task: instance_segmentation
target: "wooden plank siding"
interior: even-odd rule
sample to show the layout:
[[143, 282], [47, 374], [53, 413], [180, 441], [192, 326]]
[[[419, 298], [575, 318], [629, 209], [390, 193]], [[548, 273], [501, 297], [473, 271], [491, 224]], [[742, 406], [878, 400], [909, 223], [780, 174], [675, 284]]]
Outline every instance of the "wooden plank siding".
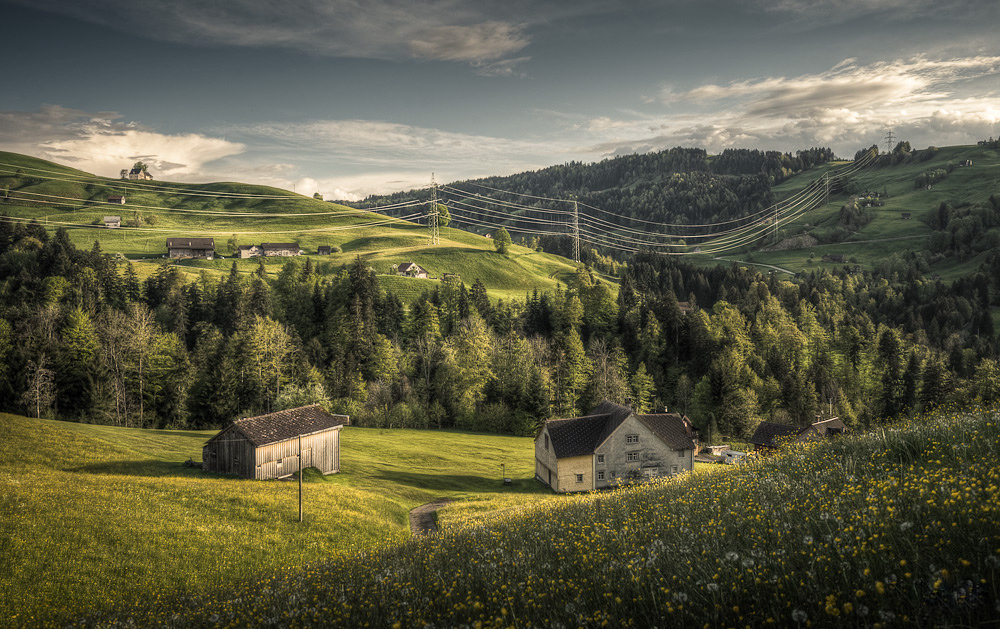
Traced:
[[231, 426], [220, 434], [219, 438], [206, 445], [203, 449], [203, 470], [224, 473], [233, 473], [246, 478], [253, 478], [255, 465], [254, 447], [236, 426]]
[[[259, 479], [281, 478], [294, 474], [299, 470], [299, 443], [297, 438], [259, 447], [256, 451], [254, 478]], [[302, 467], [315, 467], [325, 474], [340, 472], [339, 449], [339, 441], [340, 427], [317, 434], [302, 437]]]

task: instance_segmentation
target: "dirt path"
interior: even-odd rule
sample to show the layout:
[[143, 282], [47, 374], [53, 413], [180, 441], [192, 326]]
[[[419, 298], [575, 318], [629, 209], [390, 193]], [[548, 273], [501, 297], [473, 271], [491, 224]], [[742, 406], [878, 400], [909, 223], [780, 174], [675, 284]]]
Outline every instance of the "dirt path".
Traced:
[[441, 498], [412, 509], [409, 514], [409, 519], [411, 531], [414, 535], [435, 533], [437, 529], [436, 523], [434, 519], [434, 515], [437, 510], [452, 502], [454, 499], [446, 498]]

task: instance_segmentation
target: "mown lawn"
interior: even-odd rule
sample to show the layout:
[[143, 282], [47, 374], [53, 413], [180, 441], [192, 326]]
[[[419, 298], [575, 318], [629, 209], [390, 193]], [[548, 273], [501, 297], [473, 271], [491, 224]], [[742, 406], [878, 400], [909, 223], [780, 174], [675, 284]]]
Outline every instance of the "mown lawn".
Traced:
[[[341, 475], [305, 474], [305, 522], [298, 523], [297, 482], [243, 480], [209, 474], [182, 465], [189, 458], [200, 461], [202, 444], [214, 433], [201, 431], [157, 431], [53, 422], [0, 413], [0, 563], [0, 625], [28, 627], [55, 622], [111, 606], [205, 592], [300, 567], [311, 562], [392, 547], [409, 538], [408, 509], [438, 497], [481, 498], [495, 494], [528, 500], [546, 493], [534, 480], [532, 439], [456, 432], [344, 428]], [[514, 481], [513, 487], [502, 487], [501, 463]]]

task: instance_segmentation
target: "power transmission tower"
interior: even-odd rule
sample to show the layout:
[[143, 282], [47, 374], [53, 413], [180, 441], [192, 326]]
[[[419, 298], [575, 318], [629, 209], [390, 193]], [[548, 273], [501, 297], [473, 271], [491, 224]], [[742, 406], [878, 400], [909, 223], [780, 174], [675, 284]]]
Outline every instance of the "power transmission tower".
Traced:
[[573, 227], [573, 254], [575, 262], [579, 263], [581, 258], [580, 251], [580, 240], [579, 217], [578, 203], [574, 200]]
[[887, 133], [884, 139], [886, 140], [887, 149], [886, 153], [890, 155], [894, 147], [894, 142], [896, 138], [895, 137], [891, 128], [890, 128]]
[[437, 198], [437, 189], [432, 172], [431, 189], [431, 204], [428, 215], [429, 219], [430, 237], [430, 244], [435, 245], [439, 244], [439, 218]]

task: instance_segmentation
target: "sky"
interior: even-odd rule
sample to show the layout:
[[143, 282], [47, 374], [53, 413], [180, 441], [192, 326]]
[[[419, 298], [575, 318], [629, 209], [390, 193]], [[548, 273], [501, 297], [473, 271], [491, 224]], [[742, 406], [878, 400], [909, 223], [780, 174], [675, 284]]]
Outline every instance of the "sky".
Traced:
[[593, 162], [618, 155], [676, 147], [700, 147], [715, 155], [728, 147], [791, 151], [822, 145], [849, 159], [859, 149], [884, 142], [887, 131], [916, 148], [972, 143], [1000, 133], [1000, 3], [995, 0], [315, 0], [160, 0], [0, 0], [0, 58], [4, 59], [0, 103], [0, 150], [29, 154], [108, 177], [142, 159], [157, 179], [188, 182], [233, 181], [264, 184], [348, 201], [443, 182], [532, 170], [571, 161]]

